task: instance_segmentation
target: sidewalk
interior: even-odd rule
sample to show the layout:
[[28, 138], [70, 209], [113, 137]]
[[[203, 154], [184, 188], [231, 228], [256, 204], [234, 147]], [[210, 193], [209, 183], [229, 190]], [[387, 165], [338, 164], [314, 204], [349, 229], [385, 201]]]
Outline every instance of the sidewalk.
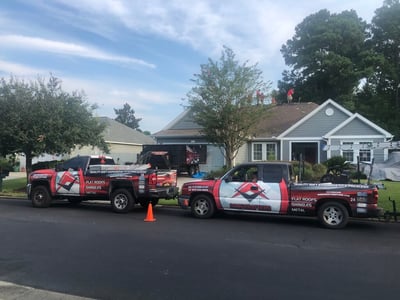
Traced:
[[9, 176], [5, 177], [3, 180], [13, 179], [20, 178], [25, 178], [26, 176], [26, 172], [11, 172], [10, 171]]
[[38, 300], [89, 300], [92, 298], [88, 298], [61, 293], [44, 290], [16, 284], [9, 282], [4, 281], [0, 281], [0, 299], [15, 299]]

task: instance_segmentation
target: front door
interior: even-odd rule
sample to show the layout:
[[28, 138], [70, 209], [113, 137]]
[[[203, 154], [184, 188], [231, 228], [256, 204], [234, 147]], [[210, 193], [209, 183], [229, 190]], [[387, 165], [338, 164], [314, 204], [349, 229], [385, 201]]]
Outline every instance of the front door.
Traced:
[[318, 143], [316, 142], [293, 142], [292, 145], [292, 160], [301, 161], [301, 160], [314, 164], [318, 163]]

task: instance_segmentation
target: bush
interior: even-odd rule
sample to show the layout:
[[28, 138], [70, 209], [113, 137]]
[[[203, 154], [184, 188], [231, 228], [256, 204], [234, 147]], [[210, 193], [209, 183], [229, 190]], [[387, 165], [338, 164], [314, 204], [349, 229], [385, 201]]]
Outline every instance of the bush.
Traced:
[[217, 170], [212, 171], [208, 173], [207, 174], [204, 179], [213, 179], [222, 177], [228, 170], [229, 169], [225, 166], [223, 166], [223, 167]]
[[327, 167], [323, 164], [316, 164], [312, 166], [313, 174], [313, 179], [317, 181], [320, 181], [321, 177], [327, 172]]
[[322, 176], [326, 173], [327, 167], [323, 164], [316, 164], [312, 165], [311, 163], [305, 162], [303, 164], [302, 172], [300, 177], [300, 162], [298, 161], [293, 161], [292, 163], [295, 176], [298, 176], [299, 180], [301, 179], [301, 181], [306, 181], [319, 182]]
[[2, 157], [0, 159], [0, 170], [4, 171], [8, 171], [8, 172], [13, 170], [13, 162], [6, 158]]
[[345, 169], [349, 167], [349, 163], [347, 163], [345, 158], [341, 156], [333, 156], [333, 157], [324, 162], [324, 164], [328, 169], [331, 168], [339, 167], [340, 168]]

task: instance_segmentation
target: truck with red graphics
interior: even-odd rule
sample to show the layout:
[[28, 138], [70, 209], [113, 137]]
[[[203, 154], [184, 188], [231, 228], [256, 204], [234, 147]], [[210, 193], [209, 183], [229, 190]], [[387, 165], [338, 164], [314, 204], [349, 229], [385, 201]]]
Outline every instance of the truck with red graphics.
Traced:
[[151, 169], [149, 165], [116, 165], [114, 161], [111, 157], [103, 156], [76, 156], [56, 166], [56, 169], [47, 169], [37, 170], [29, 174], [27, 189], [28, 197], [31, 200], [34, 207], [49, 207], [54, 199], [64, 199], [76, 204], [88, 200], [101, 200], [110, 201], [114, 211], [118, 213], [125, 213], [134, 208], [135, 204], [139, 204], [147, 208], [150, 203], [155, 206], [160, 198], [173, 198], [177, 196], [178, 192], [176, 171], [165, 172], [158, 174], [156, 169]]
[[181, 193], [178, 198], [179, 205], [185, 209], [190, 208], [192, 215], [198, 218], [210, 218], [218, 211], [241, 212], [255, 212], [265, 214], [301, 216], [312, 216], [317, 217], [319, 221], [324, 227], [334, 229], [346, 227], [350, 217], [357, 218], [367, 218], [376, 217], [381, 214], [381, 210], [378, 206], [378, 191], [376, 186], [359, 184], [306, 183], [299, 183], [295, 182], [291, 164], [287, 162], [263, 162], [243, 164], [232, 169], [219, 179], [187, 182], [181, 188]]

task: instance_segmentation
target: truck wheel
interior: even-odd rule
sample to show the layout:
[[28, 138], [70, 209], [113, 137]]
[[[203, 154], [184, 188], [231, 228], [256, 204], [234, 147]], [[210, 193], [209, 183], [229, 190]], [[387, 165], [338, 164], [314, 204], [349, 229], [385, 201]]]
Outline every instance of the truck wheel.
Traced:
[[334, 201], [330, 201], [323, 204], [321, 206], [318, 210], [318, 218], [320, 222], [324, 227], [332, 229], [338, 229], [342, 228], [346, 226], [348, 222], [349, 214], [345, 206], [339, 203]]
[[121, 213], [126, 213], [130, 211], [133, 208], [134, 204], [134, 200], [131, 193], [126, 189], [116, 189], [111, 195], [111, 201], [112, 207], [114, 212]]
[[48, 189], [44, 186], [36, 186], [32, 191], [31, 195], [31, 199], [33, 207], [41, 208], [45, 208], [50, 206], [52, 198], [51, 197]]
[[214, 215], [215, 211], [215, 207], [214, 202], [209, 196], [205, 195], [197, 195], [193, 200], [191, 203], [191, 211], [194, 216], [198, 218], [210, 218]]

